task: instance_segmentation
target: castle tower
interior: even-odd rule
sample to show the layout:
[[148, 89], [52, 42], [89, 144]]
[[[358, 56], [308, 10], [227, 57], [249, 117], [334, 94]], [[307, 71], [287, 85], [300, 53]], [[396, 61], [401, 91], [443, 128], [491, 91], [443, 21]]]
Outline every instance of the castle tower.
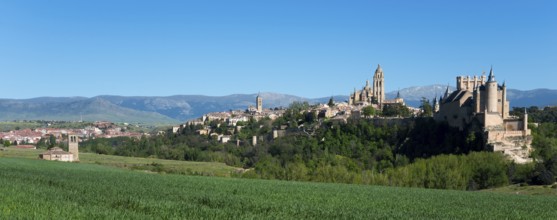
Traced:
[[258, 94], [256, 98], [256, 104], [257, 112], [261, 113], [263, 109], [262, 106], [262, 99], [259, 94]]
[[486, 108], [488, 113], [498, 112], [498, 86], [493, 73], [493, 69], [491, 68], [487, 83], [486, 84], [486, 89], [487, 97]]
[[475, 101], [474, 108], [474, 112], [477, 113], [481, 112], [481, 92], [479, 88], [480, 87], [476, 87], [475, 89], [474, 87], [473, 97], [474, 103]]
[[75, 161], [79, 161], [79, 155], [78, 144], [79, 140], [77, 135], [68, 135], [68, 151], [73, 154], [73, 160]]
[[373, 96], [377, 99], [378, 105], [379, 103], [380, 107], [385, 99], [384, 86], [384, 76], [383, 71], [380, 65], [378, 63], [378, 66], [376, 70], [374, 75], [373, 80], [374, 85], [373, 86]]

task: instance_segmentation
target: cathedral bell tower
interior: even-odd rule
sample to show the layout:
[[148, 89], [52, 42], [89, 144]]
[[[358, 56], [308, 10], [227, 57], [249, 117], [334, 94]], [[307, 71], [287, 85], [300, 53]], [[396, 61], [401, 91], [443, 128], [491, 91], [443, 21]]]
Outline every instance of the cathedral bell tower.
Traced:
[[385, 100], [384, 85], [384, 78], [383, 71], [380, 65], [378, 63], [378, 66], [375, 72], [373, 79], [373, 97], [375, 97], [376, 98], [379, 105], [381, 106], [384, 100]]

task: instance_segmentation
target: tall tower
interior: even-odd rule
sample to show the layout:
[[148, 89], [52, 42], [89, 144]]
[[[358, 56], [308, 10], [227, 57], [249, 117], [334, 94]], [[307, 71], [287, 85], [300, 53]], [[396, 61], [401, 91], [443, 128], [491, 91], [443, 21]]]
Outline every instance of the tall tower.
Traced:
[[375, 72], [373, 79], [373, 96], [377, 99], [378, 105], [379, 103], [380, 107], [385, 99], [384, 86], [384, 76], [383, 71], [380, 65], [378, 63], [378, 66]]
[[259, 94], [258, 94], [256, 98], [256, 100], [257, 112], [261, 113], [263, 109], [262, 108], [262, 99]]
[[79, 142], [78, 137], [77, 135], [68, 135], [68, 151], [73, 154], [73, 157], [74, 161], [79, 161], [78, 140]]
[[486, 85], [487, 100], [486, 105], [487, 112], [491, 113], [495, 112], [498, 112], [498, 86], [493, 73], [493, 69], [491, 68]]
[[526, 107], [525, 106], [523, 121], [523, 130], [526, 131], [528, 130], [528, 115]]

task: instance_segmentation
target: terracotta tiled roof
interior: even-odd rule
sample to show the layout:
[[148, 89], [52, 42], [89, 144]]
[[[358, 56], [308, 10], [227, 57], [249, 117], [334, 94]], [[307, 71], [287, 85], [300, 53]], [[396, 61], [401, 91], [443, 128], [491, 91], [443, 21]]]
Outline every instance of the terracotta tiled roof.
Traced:
[[62, 149], [58, 147], [53, 147], [55, 148], [52, 148], [47, 151], [42, 153], [42, 155], [60, 155], [73, 154], [68, 152], [67, 152]]

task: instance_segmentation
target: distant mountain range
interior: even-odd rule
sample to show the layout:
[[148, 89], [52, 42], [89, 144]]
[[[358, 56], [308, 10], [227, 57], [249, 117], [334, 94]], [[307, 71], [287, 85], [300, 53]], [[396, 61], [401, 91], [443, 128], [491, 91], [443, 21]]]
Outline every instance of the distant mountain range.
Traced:
[[[53, 120], [76, 121], [83, 119], [85, 121], [99, 121], [103, 120], [115, 122], [123, 122], [153, 124], [175, 124], [199, 117], [208, 112], [227, 111], [233, 109], [245, 109], [251, 105], [255, 105], [255, 98], [258, 94], [236, 94], [225, 96], [182, 95], [163, 97], [149, 97], [99, 96], [90, 98], [80, 97], [44, 97], [29, 99], [0, 99], [0, 120]], [[525, 91], [508, 89], [508, 98], [513, 106], [540, 106], [557, 105], [557, 90], [540, 89]], [[420, 100], [424, 97], [430, 100], [445, 93], [446, 86], [440, 85], [430, 85], [432, 86], [413, 87], [401, 89], [400, 94], [410, 106], [419, 106]], [[312, 99], [290, 95], [273, 93], [260, 93], [265, 108], [286, 107], [294, 101], [307, 101], [311, 103], [327, 103], [330, 97], [316, 98]], [[334, 101], [348, 101], [348, 96], [333, 96]], [[386, 94], [388, 99], [396, 97], [398, 90]], [[455, 89], [451, 87], [451, 92]]]
[[[557, 106], [557, 90], [543, 89], [537, 89], [524, 91], [513, 89], [507, 89], [507, 98], [510, 102], [510, 107], [540, 106], [538, 107], [553, 106]], [[424, 97], [431, 101], [436, 97], [443, 96], [447, 88], [447, 85], [437, 85], [423, 86], [411, 87], [400, 90], [400, 94], [407, 104], [411, 106], [418, 107], [423, 96]], [[396, 97], [398, 91], [393, 91], [386, 94], [386, 98], [390, 99]], [[449, 87], [449, 91], [455, 91], [457, 87]]]

